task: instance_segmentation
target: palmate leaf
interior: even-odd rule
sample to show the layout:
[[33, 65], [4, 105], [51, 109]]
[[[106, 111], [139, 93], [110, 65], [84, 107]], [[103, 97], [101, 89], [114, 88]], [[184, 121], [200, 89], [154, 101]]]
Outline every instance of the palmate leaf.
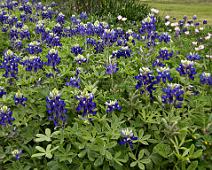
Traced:
[[171, 154], [172, 150], [170, 146], [170, 145], [162, 143], [160, 143], [156, 145], [153, 150], [156, 154], [157, 153], [163, 157], [166, 158], [170, 155], [168, 154]]

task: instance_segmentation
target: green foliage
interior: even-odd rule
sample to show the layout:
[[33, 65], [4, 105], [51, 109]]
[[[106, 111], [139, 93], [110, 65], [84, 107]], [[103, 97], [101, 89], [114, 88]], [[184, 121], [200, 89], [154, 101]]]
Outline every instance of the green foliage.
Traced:
[[[180, 62], [190, 52], [195, 48], [190, 44], [207, 35], [211, 28], [205, 26], [205, 30], [198, 34], [192, 33], [188, 36], [183, 34], [179, 37], [175, 38], [175, 32], [171, 30], [172, 41], [168, 44], [157, 41], [155, 46], [147, 47], [145, 41], [135, 39], [135, 45], [129, 41], [125, 42], [133, 52], [131, 57], [115, 59], [119, 67], [118, 72], [112, 75], [105, 74], [105, 65], [109, 63], [112, 53], [120, 49], [116, 44], [105, 46], [103, 53], [95, 53], [92, 47], [85, 45], [86, 38], [92, 37], [96, 40], [101, 40], [101, 36], [83, 36], [61, 37], [62, 47], [57, 48], [61, 61], [58, 67], [59, 72], [47, 66], [37, 72], [27, 72], [23, 66], [19, 65], [18, 79], [8, 79], [3, 76], [4, 70], [0, 69], [0, 86], [4, 87], [7, 93], [0, 98], [0, 107], [4, 105], [9, 106], [15, 119], [12, 125], [0, 126], [0, 169], [47, 170], [67, 170], [71, 169], [82, 170], [130, 170], [159, 169], [190, 170], [211, 168], [212, 156], [212, 121], [211, 110], [212, 102], [211, 98], [212, 92], [210, 86], [200, 84], [199, 77], [202, 71], [212, 71], [211, 59], [205, 58], [206, 53], [211, 55], [211, 40], [204, 41], [205, 49], [199, 52], [203, 58], [197, 62], [197, 73], [194, 80], [180, 76], [176, 69]], [[170, 60], [163, 61], [165, 65], [169, 66], [173, 82], [181, 84], [185, 94], [182, 108], [177, 108], [163, 104], [161, 97], [163, 89], [168, 83], [161, 82], [155, 85], [157, 89], [153, 92], [154, 100], [150, 99], [146, 90], [142, 95], [135, 87], [136, 83], [135, 76], [139, 74], [139, 68], [144, 66], [152, 69], [154, 75], [158, 74], [156, 68], [152, 67], [152, 63], [156, 58], [160, 49], [165, 47], [174, 53]], [[118, 0], [84, 1], [75, 1], [63, 2], [65, 15], [70, 15], [67, 10], [78, 12], [87, 11], [91, 13], [88, 21], [94, 22], [98, 19], [101, 23], [101, 17], [115, 22], [117, 15], [125, 16], [130, 20], [136, 20], [135, 25], [128, 23], [113, 25], [112, 29], [122, 25], [125, 31], [131, 29], [136, 32], [140, 27], [139, 22], [149, 11], [149, 7], [138, 4], [132, 0], [128, 1]], [[59, 90], [61, 99], [66, 103], [67, 119], [64, 125], [55, 127], [53, 122], [49, 120], [46, 105], [46, 98], [54, 88]], [[87, 118], [80, 115], [76, 110], [78, 103], [77, 97], [83, 92], [90, 92], [94, 94], [97, 114]], [[75, 56], [70, 52], [70, 48], [78, 43], [86, 51], [82, 54], [88, 58], [88, 62], [80, 65], [75, 61]], [[128, 127], [137, 139], [132, 141], [132, 149], [127, 142], [124, 146], [118, 143], [123, 139], [121, 131]], [[64, 85], [69, 78], [74, 76], [77, 67], [80, 71], [80, 89]], [[116, 110], [111, 113], [106, 112], [105, 102], [117, 99], [122, 108], [121, 112]], [[5, 49], [12, 49], [9, 38], [9, 34], [0, 32], [1, 43], [0, 50], [1, 54]], [[27, 99], [26, 106], [14, 105], [14, 96], [19, 89]], [[26, 22], [32, 35], [32, 40], [41, 40], [41, 36], [34, 33], [36, 23]], [[55, 17], [51, 20], [43, 20], [46, 28], [50, 30], [56, 25]], [[43, 61], [47, 61], [46, 56], [50, 47], [42, 43], [43, 52], [39, 55]], [[28, 55], [25, 50], [21, 51], [14, 49], [14, 53], [22, 59]], [[170, 29], [164, 26], [157, 25], [159, 34]], [[22, 150], [19, 161], [15, 159], [18, 149]], [[19, 16], [20, 12], [13, 10], [10, 14]], [[32, 41], [24, 40], [24, 49]], [[49, 78], [45, 77], [48, 72], [54, 75]], [[64, 27], [72, 25], [68, 20]], [[1, 64], [3, 60], [3, 54], [0, 58]], [[36, 16], [40, 21], [42, 16]], [[130, 134], [127, 139], [129, 142]]]

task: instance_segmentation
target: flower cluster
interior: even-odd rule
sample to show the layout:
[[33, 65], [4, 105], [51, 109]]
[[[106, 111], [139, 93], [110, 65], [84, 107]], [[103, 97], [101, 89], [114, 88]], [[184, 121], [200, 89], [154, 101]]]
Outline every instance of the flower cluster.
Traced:
[[46, 57], [48, 60], [46, 64], [46, 65], [51, 66], [55, 69], [56, 69], [56, 66], [60, 63], [61, 59], [58, 55], [58, 51], [54, 49], [50, 49]]
[[22, 155], [23, 151], [21, 150], [16, 149], [11, 152], [13, 156], [13, 158], [14, 156], [16, 160], [19, 160], [21, 155]]
[[92, 100], [94, 99], [94, 95], [91, 93], [86, 92], [84, 93], [83, 93], [79, 96], [76, 97], [77, 100], [79, 100], [78, 107], [77, 105], [76, 111], [78, 112], [82, 111], [82, 117], [85, 117], [91, 115], [95, 115], [96, 113], [95, 108], [96, 110], [96, 103]]
[[190, 79], [192, 79], [193, 81], [194, 77], [195, 73], [196, 75], [196, 70], [194, 66], [194, 62], [193, 61], [185, 60], [181, 60], [181, 63], [178, 68], [175, 69], [181, 74], [179, 75], [188, 75]]
[[6, 93], [3, 87], [0, 86], [0, 99], [3, 95], [7, 94]]
[[160, 82], [161, 79], [163, 82], [164, 83], [166, 83], [167, 79], [168, 81], [172, 81], [174, 79], [172, 78], [171, 77], [169, 68], [163, 67], [159, 67], [157, 70], [158, 75], [156, 76], [157, 82]]
[[[135, 76], [135, 79], [138, 80], [136, 87], [136, 89], [141, 89], [139, 88], [143, 87], [147, 90], [150, 95], [150, 98], [154, 97], [152, 95], [153, 90], [155, 90], [154, 86], [153, 88], [154, 84], [158, 83], [157, 82], [153, 80], [156, 78], [152, 75], [152, 71], [148, 68], [147, 67], [143, 67], [138, 70], [140, 71], [139, 75]], [[141, 90], [141, 94], [145, 92], [144, 90]]]
[[49, 120], [54, 122], [54, 125], [55, 127], [60, 126], [64, 126], [66, 122], [67, 117], [66, 112], [67, 114], [67, 109], [65, 108], [66, 104], [65, 104], [64, 100], [61, 99], [59, 92], [57, 89], [53, 89], [52, 93], [51, 91], [48, 97], [46, 97], [46, 106]]
[[117, 63], [113, 64], [106, 65], [106, 74], [112, 75], [112, 74], [117, 72], [119, 69], [117, 66]]
[[131, 51], [128, 46], [124, 47], [120, 47], [122, 48], [117, 51], [114, 51], [112, 55], [114, 57], [120, 58], [121, 57], [125, 57], [126, 58], [131, 56]]
[[81, 64], [87, 62], [87, 57], [86, 59], [83, 55], [79, 54], [75, 57], [76, 62], [79, 64]]
[[120, 105], [119, 105], [117, 100], [113, 101], [109, 100], [111, 101], [108, 101], [105, 103], [107, 107], [106, 113], [107, 112], [109, 112], [107, 113], [112, 112], [116, 110], [120, 111], [122, 109]]
[[202, 84], [211, 85], [212, 85], [212, 77], [210, 73], [203, 72], [200, 76], [200, 81]]
[[20, 60], [21, 59], [16, 56], [15, 55], [11, 50], [7, 50], [4, 54], [4, 58], [1, 65], [0, 64], [0, 68], [5, 70], [5, 73], [3, 75], [4, 77], [11, 78], [17, 78], [18, 70], [18, 65]]
[[27, 98], [23, 96], [23, 94], [19, 91], [14, 95], [14, 99], [15, 105], [21, 104], [19, 105], [25, 106], [25, 104], [27, 100]]
[[73, 87], [80, 88], [80, 80], [79, 76], [80, 70], [78, 69], [77, 68], [75, 76], [70, 78], [70, 81], [68, 82], [66, 82], [66, 86], [72, 86]]
[[43, 64], [44, 64], [40, 57], [32, 55], [29, 57], [28, 57], [25, 59], [24, 60], [22, 63], [22, 64], [25, 68], [26, 71], [32, 71], [37, 72], [38, 70], [43, 68]]
[[138, 140], [138, 137], [135, 137], [132, 131], [133, 130], [131, 130], [127, 128], [122, 130], [121, 131], [122, 138], [119, 142], [119, 144], [122, 145], [129, 144], [130, 148], [133, 149], [133, 141]]
[[27, 50], [29, 53], [30, 54], [37, 54], [42, 52], [42, 47], [41, 49], [40, 44], [38, 41], [34, 41], [30, 43], [29, 42]]
[[12, 125], [12, 121], [13, 121], [16, 119], [12, 117], [12, 113], [13, 114], [11, 110], [6, 106], [2, 106], [0, 110], [0, 125], [4, 126], [8, 125], [6, 124]]
[[79, 45], [75, 45], [77, 46], [73, 46], [71, 49], [71, 51], [76, 57], [78, 54], [82, 54], [83, 52], [83, 50]]
[[196, 60], [200, 60], [201, 57], [199, 57], [201, 56], [195, 53], [190, 53], [190, 54], [186, 56], [187, 60], [194, 61]]
[[164, 95], [162, 95], [162, 102], [165, 104], [170, 104], [177, 108], [181, 108], [182, 107], [182, 103], [183, 99], [184, 89], [183, 91], [181, 85], [177, 84], [168, 84], [168, 86], [167, 87], [163, 89]]

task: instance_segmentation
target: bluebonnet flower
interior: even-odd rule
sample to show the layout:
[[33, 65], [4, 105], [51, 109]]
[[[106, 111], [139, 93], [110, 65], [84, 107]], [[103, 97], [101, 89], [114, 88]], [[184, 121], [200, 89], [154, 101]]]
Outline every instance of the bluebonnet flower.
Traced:
[[53, 15], [53, 12], [50, 6], [47, 10], [42, 11], [42, 19], [52, 19]]
[[75, 57], [75, 59], [79, 65], [80, 64], [87, 62], [87, 57], [86, 59], [83, 55], [79, 54]]
[[11, 40], [13, 40], [18, 39], [19, 33], [17, 28], [13, 27], [10, 29], [10, 31], [9, 35]]
[[79, 76], [80, 70], [78, 69], [77, 68], [75, 76], [70, 78], [70, 81], [65, 83], [67, 84], [65, 85], [75, 87], [77, 88], [80, 88], [80, 80]]
[[27, 20], [27, 15], [23, 12], [21, 12], [20, 17], [20, 18], [22, 22], [26, 22]]
[[37, 54], [42, 52], [42, 47], [41, 49], [40, 44], [38, 41], [34, 41], [29, 44], [28, 45], [27, 52], [28, 50], [29, 54]]
[[166, 43], [170, 42], [171, 38], [171, 36], [167, 33], [162, 33], [158, 38], [158, 39], [160, 42], [164, 41]]
[[18, 51], [22, 49], [23, 48], [23, 44], [22, 41], [17, 39], [18, 40], [12, 41], [11, 41], [13, 49], [17, 50]]
[[26, 67], [25, 69], [26, 71], [30, 71], [34, 70], [32, 71], [36, 72], [40, 69], [42, 69], [44, 64], [40, 57], [32, 55], [32, 56], [29, 57], [22, 62], [22, 65]]
[[42, 21], [38, 21], [38, 23], [36, 25], [35, 32], [38, 34], [46, 32], [45, 31], [44, 25]]
[[201, 84], [212, 85], [212, 77], [210, 73], [203, 72], [200, 76], [200, 80]]
[[125, 57], [126, 58], [131, 56], [131, 51], [128, 46], [124, 47], [120, 47], [122, 48], [117, 51], [114, 51], [112, 54], [113, 57], [118, 57], [116, 58]]
[[133, 130], [131, 130], [127, 128], [122, 130], [121, 129], [121, 134], [122, 138], [119, 142], [120, 146], [121, 145], [129, 144], [130, 148], [133, 149], [133, 141], [138, 140], [138, 137], [135, 137], [132, 131]]
[[119, 69], [117, 66], [117, 63], [113, 64], [106, 65], [106, 74], [109, 74], [110, 75], [117, 72]]
[[91, 115], [95, 115], [96, 113], [95, 108], [96, 110], [96, 103], [92, 100], [94, 99], [94, 95], [92, 93], [84, 92], [79, 96], [76, 96], [76, 99], [79, 100], [78, 107], [77, 105], [76, 111], [78, 112], [82, 111], [82, 117], [86, 117], [87, 116], [89, 117]]
[[65, 23], [65, 15], [63, 13], [59, 13], [56, 20], [58, 23], [63, 24]]
[[28, 38], [26, 39], [30, 40], [30, 33], [27, 26], [25, 25], [24, 25], [20, 32], [20, 36], [22, 40], [23, 39]]
[[[145, 67], [143, 67], [138, 70], [140, 71], [139, 75], [135, 76], [135, 79], [139, 81], [137, 83], [136, 85], [136, 89], [141, 89], [139, 88], [143, 87], [147, 90], [150, 95], [151, 100], [153, 96], [152, 95], [153, 90], [155, 90], [155, 88], [153, 87], [157, 82], [154, 81], [154, 75], [153, 77], [152, 72], [149, 68]], [[141, 94], [145, 92], [144, 90], [141, 90]]]
[[13, 114], [11, 110], [6, 106], [2, 106], [0, 110], [0, 125], [2, 126], [6, 126], [7, 124], [12, 125], [12, 121], [13, 121], [16, 119], [12, 117], [12, 113]]
[[78, 24], [80, 23], [80, 20], [77, 19], [75, 15], [72, 15], [70, 19], [72, 23], [77, 25]]
[[173, 51], [169, 52], [167, 48], [162, 48], [161, 50], [160, 48], [159, 55], [156, 57], [159, 59], [165, 60], [169, 60], [173, 55]]
[[95, 53], [102, 53], [104, 50], [104, 45], [103, 41], [100, 41], [100, 40], [96, 43], [95, 43], [94, 47]]
[[65, 109], [66, 104], [65, 103], [60, 97], [59, 91], [57, 89], [53, 89], [52, 93], [51, 91], [48, 97], [46, 97], [46, 106], [49, 120], [54, 122], [54, 125], [55, 127], [60, 126], [64, 126], [67, 118], [66, 112], [67, 114], [67, 109]]
[[86, 12], [82, 12], [80, 15], [80, 19], [82, 20], [86, 20], [88, 17]]
[[14, 95], [14, 99], [15, 105], [21, 104], [19, 105], [25, 106], [25, 104], [27, 100], [27, 98], [23, 96], [23, 94], [19, 91]]
[[177, 84], [170, 84], [165, 88], [163, 89], [164, 95], [162, 95], [162, 102], [165, 104], [170, 104], [177, 108], [181, 108], [182, 107], [182, 103], [183, 99], [184, 90], [182, 90], [181, 85]]
[[20, 21], [18, 21], [15, 26], [17, 27], [15, 28], [20, 28], [21, 29], [23, 27], [24, 23]]
[[56, 69], [56, 66], [60, 63], [61, 59], [58, 55], [58, 51], [54, 49], [50, 49], [46, 57], [48, 60], [46, 64], [46, 65], [51, 66], [55, 69]]
[[164, 83], [166, 83], [167, 80], [170, 81], [174, 80], [171, 78], [171, 77], [169, 68], [164, 67], [160, 67], [157, 69], [158, 75], [156, 76], [157, 82], [160, 82], [161, 79], [163, 82]]
[[107, 107], [106, 113], [107, 112], [109, 112], [107, 113], [112, 112], [116, 110], [120, 111], [122, 109], [120, 105], [119, 105], [117, 100], [113, 101], [109, 100], [111, 101], [108, 101], [105, 103]]
[[6, 92], [3, 87], [0, 86], [0, 99], [4, 94], [5, 96]]
[[71, 52], [76, 56], [79, 54], [82, 54], [83, 53], [83, 49], [78, 45], [76, 45], [71, 48]]
[[60, 23], [58, 23], [54, 26], [53, 31], [53, 33], [58, 36], [61, 36], [63, 31], [63, 28]]
[[21, 59], [16, 56], [15, 55], [11, 50], [8, 50], [4, 52], [4, 57], [3, 61], [0, 66], [0, 68], [5, 70], [5, 73], [3, 75], [4, 77], [11, 78], [17, 78], [18, 70], [18, 65], [20, 61], [20, 60]]
[[80, 88], [80, 79], [76, 77], [71, 77], [68, 83], [67, 81], [66, 84], [68, 86], [77, 87], [75, 88]]
[[13, 158], [14, 156], [16, 160], [19, 160], [21, 155], [23, 152], [24, 151], [16, 149], [11, 152], [13, 156]]
[[207, 24], [207, 20], [203, 20], [203, 24], [206, 25]]
[[47, 43], [49, 46], [56, 47], [61, 47], [62, 45], [60, 41], [60, 37], [59, 36], [55, 36], [51, 37], [51, 38], [47, 36], [47, 40], [46, 38], [47, 42]]
[[86, 41], [86, 43], [92, 45], [93, 47], [96, 43], [96, 40], [92, 38], [87, 38]]
[[32, 4], [28, 2], [26, 3], [24, 3], [23, 8], [24, 12], [27, 14], [32, 14], [32, 6], [31, 8]]
[[197, 18], [197, 16], [195, 14], [193, 17], [193, 20], [196, 20]]
[[178, 68], [175, 69], [180, 73], [181, 77], [183, 75], [188, 75], [190, 79], [194, 80], [194, 75], [196, 74], [196, 70], [194, 66], [194, 62], [193, 61], [185, 60], [181, 60], [181, 63]]
[[187, 58], [187, 59], [191, 61], [200, 60], [201, 57], [199, 57], [201, 56], [195, 53], [191, 53], [185, 57]]

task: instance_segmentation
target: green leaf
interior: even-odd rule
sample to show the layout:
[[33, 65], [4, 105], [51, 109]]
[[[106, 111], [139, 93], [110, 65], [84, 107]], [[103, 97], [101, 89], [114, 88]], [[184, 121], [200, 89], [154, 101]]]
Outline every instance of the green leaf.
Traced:
[[49, 141], [47, 142], [51, 141], [51, 138], [45, 135], [41, 134], [37, 134], [36, 137], [39, 137], [35, 139], [35, 142], [38, 142]]
[[132, 159], [137, 160], [135, 156], [132, 152], [129, 152], [129, 155]]
[[39, 146], [34, 147], [39, 151], [42, 152], [46, 153], [44, 152], [46, 152], [45, 149]]
[[108, 160], [112, 160], [112, 154], [108, 151], [106, 149], [105, 154], [105, 155]]
[[131, 163], [130, 166], [131, 167], [135, 167], [136, 166], [138, 162], [136, 161], [135, 161]]
[[156, 145], [153, 149], [154, 152], [159, 154], [160, 155], [165, 158], [169, 157], [168, 156], [172, 151], [170, 145], [162, 143], [160, 143]]
[[146, 135], [142, 137], [142, 140], [146, 140], [150, 138], [152, 136], [150, 135]]
[[46, 155], [45, 156], [50, 159], [53, 157], [52, 153], [50, 152], [46, 152]]
[[36, 157], [40, 157], [45, 155], [45, 153], [38, 153], [34, 154], [31, 156], [32, 158]]
[[198, 165], [198, 161], [193, 161], [189, 166], [187, 169], [188, 170], [196, 170], [196, 169]]
[[79, 158], [83, 158], [86, 154], [86, 152], [88, 151], [85, 150], [81, 151], [78, 155]]
[[192, 154], [193, 155], [189, 157], [192, 159], [196, 159], [200, 157], [201, 157], [202, 153], [202, 150], [199, 150], [195, 152]]
[[145, 168], [144, 163], [143, 165], [140, 161], [138, 164], [139, 169], [144, 170]]
[[139, 161], [142, 157], [143, 159], [144, 153], [144, 151], [142, 150], [140, 150], [138, 157]]
[[51, 152], [51, 146], [53, 145], [49, 144], [48, 144], [46, 148], [46, 152]]
[[148, 159], [143, 159], [139, 161], [142, 162], [144, 164], [148, 164], [152, 161], [151, 160], [147, 158]]
[[54, 147], [52, 150], [51, 148], [51, 152], [52, 152], [58, 149], [60, 147], [58, 146]]
[[96, 167], [101, 166], [103, 163], [104, 158], [101, 156], [100, 156], [95, 160], [94, 165]]
[[48, 128], [46, 128], [45, 131], [46, 136], [50, 138], [51, 136], [51, 130]]

